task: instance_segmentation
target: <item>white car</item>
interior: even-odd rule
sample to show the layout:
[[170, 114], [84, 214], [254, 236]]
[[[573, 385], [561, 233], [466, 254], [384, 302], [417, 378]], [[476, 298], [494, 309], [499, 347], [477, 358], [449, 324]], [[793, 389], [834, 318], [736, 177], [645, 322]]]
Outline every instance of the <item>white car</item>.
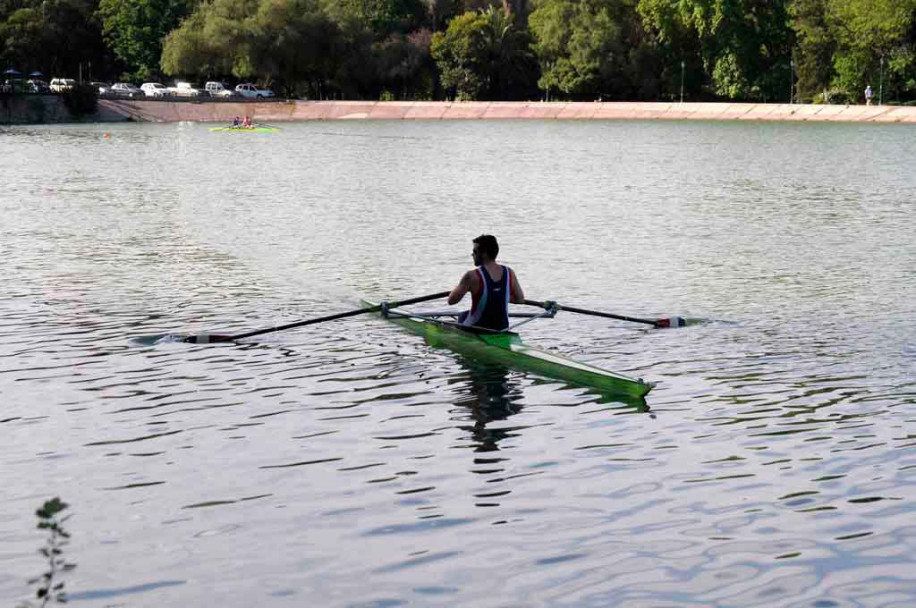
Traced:
[[[180, 97], [198, 97], [202, 96], [202, 92], [200, 89], [196, 88], [189, 82], [177, 82], [175, 87], [170, 88], [169, 91], [174, 95]], [[203, 95], [207, 95], [207, 93], [203, 91]]]
[[140, 88], [143, 92], [145, 96], [157, 98], [162, 97], [170, 97], [172, 94], [170, 90], [160, 83], [149, 82], [147, 83], [143, 83]]
[[209, 92], [212, 97], [227, 98], [234, 97], [238, 95], [235, 91], [226, 88], [222, 82], [210, 81], [205, 83], [205, 90]]
[[247, 98], [271, 98], [275, 96], [274, 92], [269, 89], [259, 89], [256, 85], [249, 83], [244, 83], [236, 86], [235, 91], [240, 95]]
[[76, 80], [67, 78], [56, 78], [52, 79], [49, 87], [52, 92], [59, 93], [70, 90], [77, 85]]
[[142, 96], [146, 93], [138, 87], [130, 83], [120, 82], [112, 85], [109, 90], [109, 93], [117, 96], [133, 98]]

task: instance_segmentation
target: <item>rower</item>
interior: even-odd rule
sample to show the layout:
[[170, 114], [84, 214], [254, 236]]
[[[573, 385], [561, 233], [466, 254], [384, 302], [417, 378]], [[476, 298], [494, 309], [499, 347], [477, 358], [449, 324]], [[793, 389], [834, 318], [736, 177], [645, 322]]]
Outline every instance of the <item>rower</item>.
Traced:
[[240, 120], [239, 116], [235, 116], [232, 124], [232, 128], [239, 128], [240, 124]]
[[252, 125], [250, 117], [246, 114], [243, 121], [243, 128], [252, 128], [253, 125]]
[[525, 297], [516, 275], [510, 268], [497, 264], [496, 260], [499, 250], [497, 239], [491, 235], [481, 235], [473, 240], [473, 258], [476, 268], [465, 273], [448, 297], [448, 304], [453, 305], [461, 301], [466, 293], [470, 291], [472, 298], [471, 309], [461, 314], [457, 319], [460, 324], [500, 331], [508, 329], [508, 303], [524, 303]]

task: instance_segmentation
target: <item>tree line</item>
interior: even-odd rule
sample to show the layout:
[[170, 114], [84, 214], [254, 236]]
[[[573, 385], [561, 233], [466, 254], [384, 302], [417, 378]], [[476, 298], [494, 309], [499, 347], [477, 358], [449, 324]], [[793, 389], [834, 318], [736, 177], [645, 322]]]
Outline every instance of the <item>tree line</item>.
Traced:
[[845, 103], [860, 102], [867, 84], [885, 101], [905, 102], [916, 99], [916, 0], [0, 0], [0, 69], [38, 70], [47, 75], [112, 80], [228, 79], [257, 81], [289, 96], [315, 99], [604, 100], [722, 100]]

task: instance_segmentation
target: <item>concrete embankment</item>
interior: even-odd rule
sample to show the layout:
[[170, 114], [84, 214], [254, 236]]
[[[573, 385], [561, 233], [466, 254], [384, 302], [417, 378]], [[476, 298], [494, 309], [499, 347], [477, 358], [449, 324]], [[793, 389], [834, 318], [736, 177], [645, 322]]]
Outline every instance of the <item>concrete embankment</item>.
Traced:
[[243, 103], [203, 103], [100, 100], [100, 114], [110, 119], [116, 116], [140, 121], [163, 122], [192, 121], [230, 123], [235, 116], [250, 115], [255, 121], [266, 122], [348, 119], [387, 120], [414, 119], [436, 120], [469, 119], [544, 119], [613, 120], [638, 119], [685, 120], [833, 121], [838, 122], [916, 123], [916, 107], [848, 105], [807, 105], [728, 103], [595, 102], [404, 102], [320, 101], [299, 101]]
[[[184, 121], [230, 123], [234, 117], [247, 115], [260, 122], [363, 119], [368, 120], [480, 120], [493, 119], [650, 120], [730, 120], [903, 123], [916, 124], [916, 107], [891, 106], [755, 104], [743, 103], [587, 102], [391, 102], [335, 101], [225, 102], [188, 102], [99, 99], [98, 113], [78, 120], [82, 122], [102, 122], [131, 120], [143, 122], [175, 122]], [[5, 97], [0, 105], [0, 124], [34, 124], [75, 121], [57, 95]]]
[[33, 124], [71, 122], [75, 121], [60, 96], [54, 95], [1, 95], [0, 100], [0, 124]]

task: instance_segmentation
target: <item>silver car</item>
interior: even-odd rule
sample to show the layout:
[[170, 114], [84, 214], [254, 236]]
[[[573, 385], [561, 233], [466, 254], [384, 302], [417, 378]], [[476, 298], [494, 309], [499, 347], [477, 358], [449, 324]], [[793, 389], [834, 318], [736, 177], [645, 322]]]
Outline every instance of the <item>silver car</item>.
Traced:
[[134, 98], [143, 96], [143, 91], [138, 87], [130, 83], [120, 82], [112, 85], [109, 90], [109, 94], [115, 95], [121, 97]]

